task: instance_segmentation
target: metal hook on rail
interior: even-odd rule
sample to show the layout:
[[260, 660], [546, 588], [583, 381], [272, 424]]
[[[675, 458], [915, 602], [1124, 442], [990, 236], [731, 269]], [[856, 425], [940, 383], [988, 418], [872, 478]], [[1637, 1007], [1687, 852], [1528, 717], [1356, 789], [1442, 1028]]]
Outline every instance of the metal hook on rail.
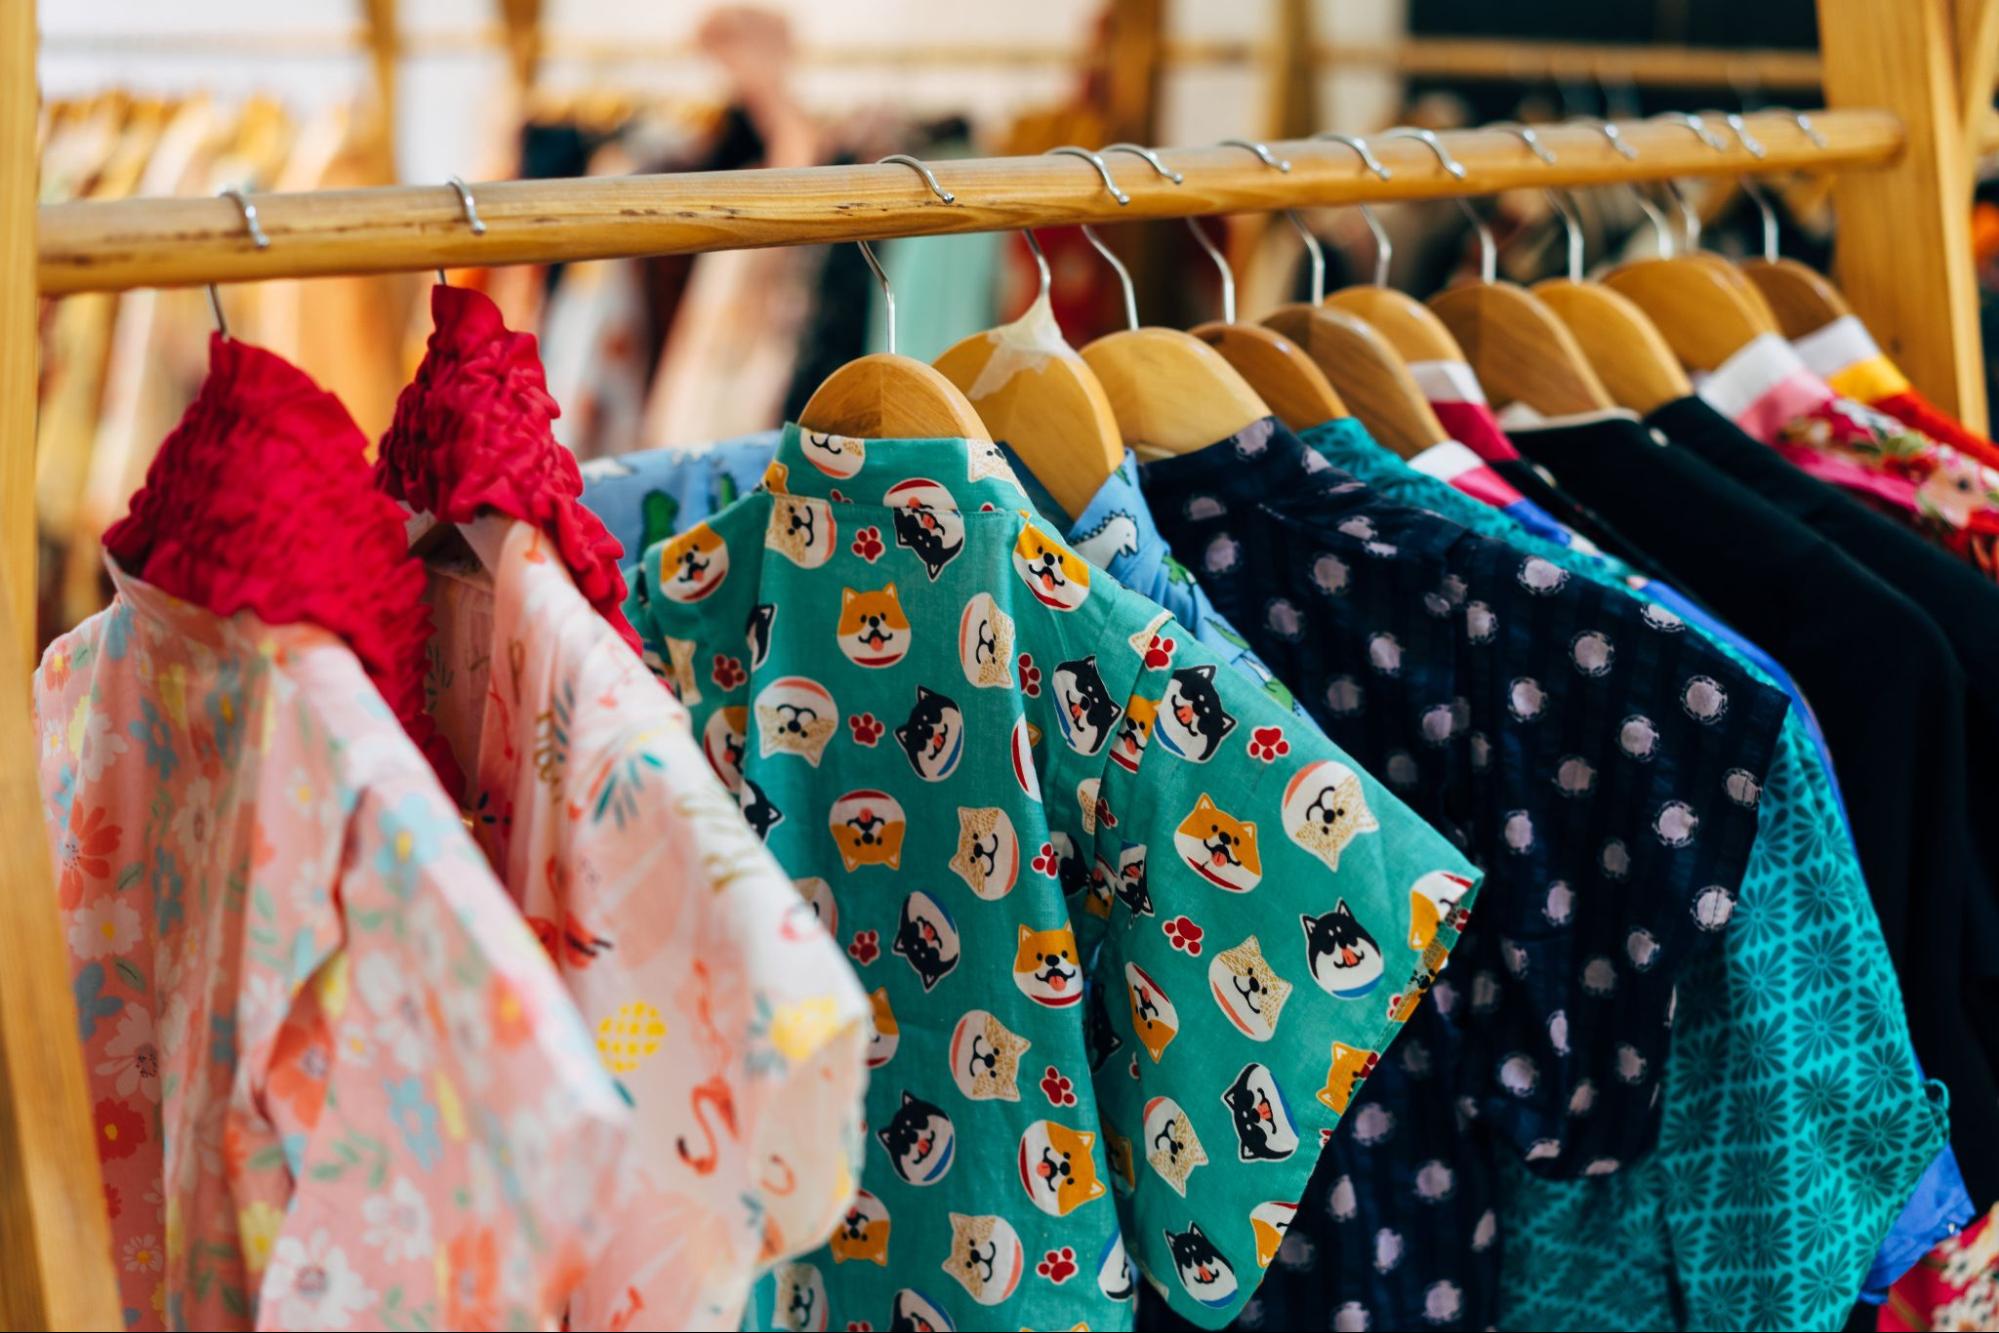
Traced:
[[[1134, 285], [1127, 266], [1102, 239], [1091, 225], [1085, 224], [1080, 228], [1086, 240], [1117, 273], [1120, 282], [1128, 330], [1139, 329]], [[1150, 165], [1157, 174], [1176, 186], [1184, 184], [1184, 175], [1165, 165], [1154, 150], [1134, 143], [1115, 143], [1104, 148], [1101, 153], [1121, 152], [1137, 156]], [[1104, 176], [1109, 184], [1107, 169]]]
[[1482, 130], [1507, 133], [1519, 138], [1528, 149], [1545, 164], [1552, 166], [1557, 164], [1557, 156], [1542, 143], [1536, 129], [1518, 122], [1502, 121], [1477, 127]]
[[1432, 130], [1410, 127], [1395, 127], [1376, 136], [1381, 139], [1412, 139], [1422, 143], [1433, 151], [1442, 167], [1453, 179], [1464, 180], [1467, 174], [1467, 169], [1452, 156]]
[[[230, 186], [219, 191], [217, 196], [232, 199], [240, 211], [247, 234], [256, 250], [269, 249], [270, 241], [260, 223], [257, 209], [240, 187]], [[230, 337], [216, 285], [210, 282], [206, 287], [217, 331], [225, 339]]]
[[1107, 146], [1100, 150], [1100, 155], [1112, 152], [1123, 152], [1138, 156], [1152, 167], [1155, 172], [1175, 185], [1184, 184], [1183, 174], [1167, 166], [1160, 158], [1156, 150], [1135, 143], [1119, 142]]
[[1359, 155], [1364, 166], [1382, 181], [1392, 180], [1392, 172], [1377, 159], [1365, 138], [1336, 132], [1326, 132], [1313, 136], [1315, 141], [1339, 142], [1351, 148]]
[[[895, 297], [889, 279], [872, 246], [867, 240], [857, 242], [865, 260], [880, 286], [883, 296], [886, 332], [886, 350], [891, 356], [897, 353]], [[925, 183], [942, 202], [948, 205], [956, 203], [955, 195], [943, 188], [929, 168], [920, 161], [906, 154], [893, 154], [878, 160], [877, 164], [894, 163], [910, 166], [920, 174]], [[1043, 268], [1045, 284], [1046, 267], [1044, 261]]]
[[1614, 152], [1625, 160], [1634, 161], [1639, 157], [1637, 152], [1623, 137], [1621, 129], [1613, 122], [1593, 116], [1572, 117], [1570, 123], [1594, 129], [1605, 137]]
[[[463, 217], [473, 235], [482, 237], [488, 229], [478, 214], [474, 197], [469, 187], [461, 177], [455, 175], [447, 179], [447, 184], [454, 192], [458, 199]], [[436, 271], [439, 286], [449, 285], [445, 270], [441, 265]]]
[[[1312, 302], [1315, 306], [1323, 300], [1325, 277], [1325, 258], [1322, 244], [1295, 209], [1285, 208], [1281, 213], [1299, 235], [1310, 259], [1312, 278]], [[1228, 146], [1240, 146], [1255, 152], [1262, 161], [1280, 171], [1290, 171], [1290, 162], [1273, 158], [1265, 145], [1241, 139], [1226, 139], [1220, 142]], [[1232, 316], [1227, 322], [1234, 322]]]
[[1652, 119], [1684, 127], [1696, 134], [1708, 147], [1718, 152], [1727, 152], [1727, 144], [1707, 126], [1705, 119], [1700, 115], [1684, 112], [1665, 112]]
[[[1061, 146], [1047, 151], [1046, 155], [1066, 155], [1078, 157], [1090, 163], [1096, 170], [1106, 188], [1121, 207], [1128, 205], [1131, 199], [1116, 183], [1101, 155], [1079, 146]], [[1162, 175], [1170, 175], [1165, 168], [1157, 163], [1156, 155], [1146, 154]], [[1140, 151], [1134, 146], [1126, 151]]]

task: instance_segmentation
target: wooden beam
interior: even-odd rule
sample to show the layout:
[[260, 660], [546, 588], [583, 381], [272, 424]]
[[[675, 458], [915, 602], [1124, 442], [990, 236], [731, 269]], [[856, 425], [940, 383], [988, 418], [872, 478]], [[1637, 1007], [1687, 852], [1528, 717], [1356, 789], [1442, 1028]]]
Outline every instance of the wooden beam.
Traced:
[[1954, 0], [1956, 48], [1963, 131], [1975, 142], [1984, 119], [1993, 107], [1995, 73], [1999, 73], [1999, 0]]
[[115, 1329], [123, 1326], [112, 1265], [109, 1232], [65, 946], [60, 927], [37, 768], [38, 740], [29, 712], [28, 666], [34, 649], [36, 542], [33, 483], [38, 350], [35, 272], [37, 94], [35, 5], [29, 0], [0, 2], [0, 576], [0, 622], [7, 630], [0, 652], [0, 878], [0, 937], [7, 945], [0, 967], [0, 1327], [15, 1329]]
[[1107, 160], [1130, 204], [1118, 205], [1087, 163], [1068, 156], [939, 161], [934, 173], [957, 201], [943, 204], [909, 168], [895, 164], [498, 183], [474, 187], [487, 233], [476, 237], [465, 227], [456, 196], [445, 187], [413, 186], [254, 197], [271, 246], [259, 251], [245, 237], [240, 213], [230, 201], [200, 198], [68, 203], [45, 206], [41, 215], [40, 285], [49, 293], [528, 263], [1152, 219], [1540, 188], [1737, 172], [1879, 167], [1897, 158], [1903, 133], [1892, 114], [1857, 110], [1815, 118], [1829, 145], [1820, 149], [1783, 113], [1749, 117], [1768, 155], [1754, 160], [1733, 141], [1720, 152], [1673, 125], [1630, 121], [1622, 129], [1635, 158], [1615, 154], [1602, 135], [1585, 127], [1545, 127], [1540, 138], [1558, 159], [1546, 165], [1509, 133], [1474, 130], [1440, 136], [1468, 174], [1452, 179], [1425, 146], [1408, 140], [1376, 142], [1376, 152], [1394, 178], [1381, 182], [1342, 144], [1279, 140], [1270, 147], [1294, 164], [1281, 174], [1236, 147], [1168, 149], [1162, 157], [1186, 176], [1177, 187], [1129, 157]]
[[1965, 136], [1958, 62], [1952, 53], [1955, 31], [1949, 0], [1818, 0], [1818, 21], [1828, 102], [1833, 108], [1884, 107], [1900, 116], [1908, 143], [1894, 166], [1864, 179], [1843, 175], [1836, 185], [1836, 271], [1842, 290], [1877, 340], [1923, 393], [1974, 430], [1985, 430], [1986, 406], [1974, 263], [1970, 236], [1971, 154]]

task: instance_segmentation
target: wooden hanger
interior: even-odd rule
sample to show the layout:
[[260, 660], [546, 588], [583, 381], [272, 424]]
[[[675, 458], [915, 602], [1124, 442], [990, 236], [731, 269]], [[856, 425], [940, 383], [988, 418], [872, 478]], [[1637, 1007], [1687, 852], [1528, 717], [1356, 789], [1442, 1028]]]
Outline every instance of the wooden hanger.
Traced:
[[1395, 347], [1364, 321], [1340, 309], [1293, 302], [1271, 313], [1261, 323], [1297, 343], [1323, 372], [1355, 416], [1378, 441], [1406, 460], [1450, 438]]
[[815, 391], [799, 415], [799, 425], [814, 432], [872, 439], [950, 438], [992, 438], [970, 401], [950, 380], [929, 365], [893, 351], [895, 322], [892, 290], [871, 246], [863, 240], [860, 247], [883, 290], [891, 350], [863, 356], [835, 370]]
[[1050, 274], [1045, 256], [1030, 231], [1025, 233], [1041, 273], [1042, 289], [1025, 313], [1011, 323], [962, 339], [937, 358], [933, 366], [964, 393], [996, 440], [1002, 440], [1015, 452], [1070, 517], [1079, 517], [1124, 459], [1124, 442], [1106, 392], [1087, 362], [1064, 341], [1049, 302]]
[[1523, 286], [1497, 280], [1496, 249], [1489, 227], [1462, 197], [1457, 201], [1477, 230], [1481, 249], [1481, 279], [1464, 283], [1432, 296], [1428, 304], [1465, 350], [1473, 372], [1496, 408], [1518, 401], [1546, 416], [1569, 416], [1605, 410], [1616, 405], [1567, 326], [1556, 313]]
[[[1190, 333], [1217, 350], [1290, 430], [1303, 430], [1347, 414], [1346, 407], [1320, 367], [1295, 343], [1267, 326], [1236, 323], [1234, 278], [1226, 257], [1215, 247], [1195, 219], [1187, 219], [1189, 227], [1222, 274], [1223, 318], [1196, 326]], [[1269, 161], [1267, 148], [1252, 146]], [[1286, 212], [1304, 235], [1302, 222]]]
[[1567, 276], [1542, 280], [1531, 291], [1560, 319], [1582, 351], [1614, 402], [1641, 414], [1693, 393], [1689, 377], [1658, 328], [1635, 303], [1618, 292], [1584, 278], [1583, 239], [1580, 222], [1572, 206], [1559, 192], [1550, 190], [1547, 197], [1564, 221], [1568, 251]]
[[[1323, 302], [1357, 316], [1389, 342], [1405, 362], [1452, 361], [1468, 364], [1464, 351], [1444, 322], [1421, 302], [1386, 285], [1393, 250], [1386, 233], [1371, 210], [1363, 205], [1361, 209], [1375, 240], [1377, 249], [1374, 283], [1346, 287]], [[1434, 134], [1427, 130], [1399, 128], [1384, 132], [1381, 138], [1413, 138], [1431, 148], [1443, 169], [1454, 178], [1463, 179], [1466, 169], [1454, 160]]]
[[[1217, 350], [1182, 330], [1138, 326], [1135, 296], [1128, 271], [1090, 226], [1081, 228], [1087, 240], [1115, 269], [1123, 286], [1128, 328], [1099, 337], [1081, 350], [1084, 359], [1105, 390], [1123, 440], [1142, 460], [1191, 453], [1234, 435], [1272, 412], [1265, 402]], [[1076, 156], [1090, 162], [1114, 197], [1125, 199], [1100, 155], [1081, 148], [1061, 147], [1050, 153]], [[1120, 143], [1105, 151], [1125, 151], [1143, 157], [1156, 172], [1177, 184], [1181, 181], [1151, 150]]]
[[1763, 257], [1739, 262], [1738, 269], [1760, 292], [1785, 337], [1795, 340], [1810, 334], [1852, 313], [1850, 306], [1829, 280], [1804, 264], [1782, 257], [1779, 252], [1777, 215], [1766, 194], [1753, 178], [1744, 176], [1739, 183], [1743, 191], [1756, 205], [1762, 218]]

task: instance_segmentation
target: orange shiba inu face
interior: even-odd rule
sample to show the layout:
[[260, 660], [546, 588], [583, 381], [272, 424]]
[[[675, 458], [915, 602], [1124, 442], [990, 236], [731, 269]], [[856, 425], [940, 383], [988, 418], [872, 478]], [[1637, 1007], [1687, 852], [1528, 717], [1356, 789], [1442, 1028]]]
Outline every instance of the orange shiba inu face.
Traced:
[[1444, 871], [1433, 871], [1418, 879], [1410, 888], [1411, 921], [1409, 944], [1412, 949], [1426, 950], [1435, 938], [1439, 925], [1453, 916], [1457, 903], [1473, 885], [1469, 879]]
[[1252, 935], [1235, 947], [1219, 952], [1209, 966], [1208, 975], [1213, 996], [1227, 1017], [1243, 1034], [1256, 1041], [1268, 1041], [1274, 1036], [1279, 1015], [1293, 987], [1276, 973], [1262, 954], [1257, 938]]
[[808, 431], [800, 431], [800, 451], [813, 466], [822, 472], [837, 479], [849, 479], [858, 473], [865, 461], [866, 443], [863, 439]]
[[839, 708], [828, 691], [817, 682], [801, 676], [786, 676], [772, 682], [757, 695], [755, 707], [760, 737], [761, 757], [783, 754], [798, 755], [817, 768], [824, 751], [839, 727]]
[[1085, 561], [1029, 521], [1024, 524], [1016, 542], [1013, 560], [1015, 570], [1041, 603], [1059, 611], [1073, 611], [1085, 601], [1089, 592], [1090, 568]]
[[1251, 1210], [1250, 1221], [1256, 1245], [1256, 1259], [1260, 1268], [1267, 1268], [1273, 1260], [1296, 1213], [1296, 1202], [1268, 1201]]
[[1024, 1269], [1024, 1252], [1018, 1233], [1002, 1216], [970, 1216], [949, 1213], [952, 1234], [950, 1249], [941, 1267], [962, 1286], [975, 1302], [988, 1307], [1003, 1302], [1017, 1289]]
[[1007, 1029], [996, 1017], [984, 1010], [970, 1010], [961, 1018], [953, 1033], [948, 1051], [953, 1078], [962, 1094], [971, 1100], [1019, 1101], [1017, 1080], [1021, 1056], [1032, 1043]]
[[958, 845], [949, 867], [962, 878], [977, 897], [987, 900], [1003, 898], [1015, 888], [1020, 864], [1019, 841], [1011, 820], [1005, 810], [997, 807], [975, 808], [960, 807], [958, 811], [959, 827]]
[[1318, 1099], [1337, 1114], [1344, 1114], [1358, 1086], [1373, 1070], [1379, 1058], [1377, 1052], [1353, 1047], [1335, 1040], [1332, 1044], [1331, 1062], [1325, 1087], [1317, 1093]]
[[1069, 926], [1037, 931], [1023, 924], [1019, 928], [1013, 974], [1018, 989], [1037, 1003], [1054, 1008], [1067, 1008], [1079, 1002], [1082, 997], [1078, 947], [1072, 930]]
[[717, 775], [731, 793], [739, 793], [743, 783], [743, 762], [746, 746], [747, 707], [736, 705], [719, 708], [711, 714], [703, 728], [703, 751]]
[[1188, 1179], [1196, 1168], [1209, 1160], [1188, 1117], [1173, 1098], [1159, 1097], [1146, 1102], [1143, 1119], [1146, 1159], [1151, 1167], [1180, 1195], [1185, 1196]]
[[910, 647], [910, 625], [899, 600], [895, 583], [891, 582], [879, 590], [865, 591], [843, 588], [840, 616], [837, 625], [837, 639], [842, 652], [857, 665], [870, 668], [885, 668], [901, 661]]
[[1128, 962], [1124, 969], [1134, 1032], [1156, 1063], [1179, 1030], [1177, 1011], [1163, 989], [1136, 963]]
[[898, 870], [906, 826], [904, 812], [898, 802], [886, 793], [870, 789], [849, 791], [834, 802], [829, 812], [829, 828], [839, 850], [845, 869], [850, 873], [862, 865], [885, 865]]
[[1103, 1196], [1106, 1190], [1098, 1178], [1093, 1153], [1096, 1133], [1073, 1129], [1047, 1119], [1030, 1124], [1020, 1139], [1018, 1163], [1021, 1182], [1035, 1206], [1049, 1216], [1065, 1217], [1077, 1207]]
[[1288, 783], [1282, 805], [1284, 830], [1293, 841], [1323, 861], [1331, 869], [1337, 871], [1342, 850], [1361, 834], [1376, 831], [1380, 825], [1366, 804], [1362, 781], [1352, 769], [1335, 761], [1324, 760], [1302, 767]]
[[775, 550], [803, 569], [815, 569], [824, 565], [838, 547], [837, 523], [831, 504], [815, 498], [774, 495], [766, 531], [765, 544], [767, 549]]
[[836, 1264], [851, 1261], [871, 1261], [886, 1268], [891, 1221], [885, 1205], [875, 1196], [863, 1189], [858, 1191], [830, 1238], [828, 1244]]
[[1190, 814], [1182, 821], [1175, 833], [1175, 847], [1184, 862], [1212, 884], [1229, 892], [1246, 892], [1255, 887], [1262, 875], [1256, 823], [1237, 819], [1216, 805], [1210, 796], [1202, 792]]
[[695, 603], [711, 595], [725, 580], [729, 567], [728, 548], [707, 523], [702, 522], [661, 545], [655, 583], [662, 595], [677, 603]]
[[899, 1024], [892, 1010], [888, 993], [884, 986], [870, 993], [872, 1033], [866, 1060], [868, 1069], [880, 1068], [891, 1060], [899, 1046]]
[[1117, 736], [1111, 751], [1111, 759], [1128, 772], [1137, 772], [1141, 757], [1153, 734], [1160, 701], [1134, 695], [1128, 701], [1124, 718], [1118, 725]]
[[1014, 624], [989, 593], [981, 592], [969, 599], [961, 615], [959, 642], [961, 665], [969, 683], [976, 687], [1007, 687], [1013, 684], [1012, 670], [1014, 638]]

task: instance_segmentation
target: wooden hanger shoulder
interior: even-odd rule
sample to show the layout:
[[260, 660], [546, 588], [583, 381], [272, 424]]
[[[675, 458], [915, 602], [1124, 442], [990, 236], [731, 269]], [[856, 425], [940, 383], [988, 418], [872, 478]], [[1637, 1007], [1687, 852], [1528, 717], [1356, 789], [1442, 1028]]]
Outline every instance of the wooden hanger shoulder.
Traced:
[[1180, 330], [1150, 327], [1110, 333], [1087, 345], [1081, 353], [1105, 389], [1124, 441], [1146, 458], [1189, 453], [1227, 438], [1270, 413], [1269, 407], [1216, 349]]
[[1261, 322], [1303, 347], [1373, 437], [1401, 457], [1409, 458], [1451, 438], [1411, 375], [1403, 358], [1389, 342], [1366, 322], [1340, 309], [1299, 303], [1280, 307]]
[[1689, 377], [1659, 329], [1640, 307], [1620, 293], [1599, 284], [1559, 278], [1537, 283], [1532, 290], [1563, 323], [1586, 355], [1600, 382], [1616, 403], [1641, 414], [1693, 393]]
[[1644, 259], [1623, 264], [1606, 275], [1603, 283], [1630, 299], [1650, 318], [1682, 364], [1690, 369], [1713, 370], [1759, 335], [1778, 331], [1769, 311], [1724, 261], [1711, 264], [1699, 256], [1673, 259]]
[[1214, 321], [1194, 327], [1192, 335], [1216, 349], [1287, 427], [1297, 432], [1349, 414], [1343, 401], [1324, 373], [1300, 345], [1274, 330], [1260, 325]]
[[887, 353], [866, 355], [839, 368], [820, 385], [799, 414], [799, 425], [815, 432], [873, 439], [990, 438], [990, 432], [963, 393], [952, 382], [929, 365], [909, 357]]
[[933, 366], [964, 393], [995, 439], [1006, 442], [1070, 517], [1079, 516], [1124, 459], [1123, 438], [1106, 391], [1086, 361], [1061, 339], [1043, 298], [1020, 321], [962, 339], [937, 358]]
[[1464, 350], [1444, 323], [1425, 305], [1404, 293], [1388, 287], [1366, 285], [1346, 288], [1326, 298], [1325, 305], [1344, 311], [1362, 320], [1387, 340], [1405, 363], [1432, 361], [1467, 361]]
[[1743, 261], [1737, 268], [1759, 291], [1770, 308], [1782, 333], [1792, 340], [1804, 337], [1851, 313], [1851, 307], [1833, 284], [1821, 274], [1798, 261], [1780, 258], [1776, 260], [1755, 259]]
[[1433, 296], [1427, 304], [1463, 347], [1474, 373], [1496, 408], [1518, 401], [1546, 416], [1567, 416], [1605, 410], [1616, 405], [1574, 337], [1556, 313], [1525, 288], [1506, 282], [1467, 282]]

